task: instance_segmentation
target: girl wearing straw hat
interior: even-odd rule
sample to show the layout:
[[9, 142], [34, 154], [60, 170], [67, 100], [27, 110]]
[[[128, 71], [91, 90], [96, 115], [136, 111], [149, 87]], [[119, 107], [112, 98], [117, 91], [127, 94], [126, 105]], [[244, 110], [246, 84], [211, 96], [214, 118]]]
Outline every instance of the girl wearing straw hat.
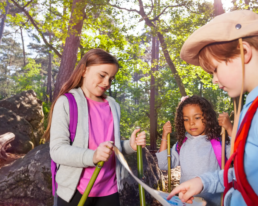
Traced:
[[[256, 112], [258, 107], [258, 14], [248, 10], [242, 10], [240, 11], [235, 11], [218, 16], [210, 22], [193, 33], [187, 40], [183, 46], [181, 52], [181, 58], [190, 64], [199, 65], [206, 71], [213, 75], [213, 83], [218, 84], [220, 88], [227, 92], [230, 97], [234, 98], [240, 96], [240, 102], [243, 93], [248, 91], [245, 104], [240, 114], [240, 104], [238, 110], [235, 106], [235, 117], [231, 141], [231, 156], [227, 162], [224, 170], [214, 172], [206, 173], [183, 183], [174, 189], [167, 198], [169, 199], [177, 193], [183, 202], [192, 203], [192, 199], [194, 195], [205, 192], [213, 193], [224, 192], [224, 205], [237, 206], [253, 206], [258, 205], [258, 166], [257, 162], [258, 152], [258, 113]], [[233, 161], [233, 168], [229, 167]]]

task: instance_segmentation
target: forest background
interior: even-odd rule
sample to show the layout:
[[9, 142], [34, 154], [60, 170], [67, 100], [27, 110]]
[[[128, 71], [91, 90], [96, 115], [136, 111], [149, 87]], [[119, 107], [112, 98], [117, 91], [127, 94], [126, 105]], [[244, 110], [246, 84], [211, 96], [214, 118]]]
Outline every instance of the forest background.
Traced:
[[62, 85], [69, 77], [78, 62], [87, 51], [93, 48], [102, 48], [118, 58], [120, 69], [107, 94], [115, 98], [121, 107], [121, 136], [128, 138], [133, 129], [138, 126], [146, 131], [150, 150], [156, 150], [159, 144], [163, 126], [166, 121], [174, 122], [176, 108], [182, 96], [190, 96], [195, 94], [206, 98], [212, 103], [217, 113], [226, 112], [230, 113], [233, 109], [233, 101], [217, 86], [212, 84], [212, 76], [204, 72], [200, 67], [189, 65], [180, 59], [180, 50], [184, 42], [190, 34], [216, 16], [225, 12], [240, 9], [249, 9], [258, 13], [258, 4], [256, 0], [224, 0], [126, 0], [0, 0], [0, 100], [10, 97], [22, 91], [32, 89], [37, 93], [37, 97], [43, 101], [43, 108], [45, 116], [45, 126], [52, 101], [58, 93]]

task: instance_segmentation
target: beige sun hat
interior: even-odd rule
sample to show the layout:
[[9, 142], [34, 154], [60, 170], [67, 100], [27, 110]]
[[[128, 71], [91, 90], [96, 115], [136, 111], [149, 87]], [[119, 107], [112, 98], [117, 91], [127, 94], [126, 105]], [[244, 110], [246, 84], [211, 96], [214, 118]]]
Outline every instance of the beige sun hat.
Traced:
[[190, 64], [199, 66], [199, 51], [207, 45], [212, 43], [219, 42], [231, 41], [243, 37], [254, 36], [258, 35], [258, 14], [255, 13], [249, 10], [239, 10], [223, 14], [216, 17], [208, 23], [197, 30], [186, 40], [181, 50], [180, 57], [185, 61]]

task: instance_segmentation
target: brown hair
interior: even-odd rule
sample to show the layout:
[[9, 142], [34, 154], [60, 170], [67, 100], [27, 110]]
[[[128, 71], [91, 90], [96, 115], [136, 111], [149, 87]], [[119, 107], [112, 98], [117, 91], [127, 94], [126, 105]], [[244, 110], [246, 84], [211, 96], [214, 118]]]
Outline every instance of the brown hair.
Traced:
[[61, 89], [59, 93], [53, 102], [49, 113], [48, 121], [48, 125], [46, 130], [43, 136], [43, 137], [47, 142], [50, 138], [50, 132], [52, 117], [54, 107], [57, 100], [61, 95], [63, 95], [68, 92], [72, 89], [81, 87], [83, 82], [83, 76], [82, 76], [86, 70], [86, 68], [93, 65], [102, 64], [113, 64], [117, 66], [119, 69], [119, 65], [117, 59], [113, 56], [107, 52], [101, 49], [91, 49], [85, 54], [79, 62], [75, 69], [72, 73], [70, 77], [64, 84]]
[[[187, 105], [198, 105], [200, 108], [202, 112], [203, 120], [204, 125], [205, 123], [205, 135], [207, 135], [207, 140], [210, 140], [209, 141], [213, 139], [221, 140], [221, 134], [220, 136], [221, 131], [221, 127], [220, 127], [218, 122], [216, 113], [213, 108], [212, 104], [206, 99], [202, 97], [195, 95], [193, 95], [182, 102], [180, 103], [176, 111], [175, 126], [177, 137], [178, 143], [178, 147], [181, 147], [185, 138], [186, 129], [185, 128], [184, 123], [183, 112], [183, 108]], [[229, 144], [229, 138], [230, 137], [226, 136], [226, 144]]]
[[[215, 68], [213, 64], [212, 59], [213, 58], [217, 61], [221, 62], [222, 61], [228, 62], [229, 60], [234, 58], [240, 55], [240, 49], [238, 39], [229, 42], [225, 42], [213, 43], [206, 46], [200, 51], [199, 56], [199, 61], [200, 65], [203, 69], [209, 73], [213, 72]], [[244, 36], [243, 41], [247, 42], [248, 44], [258, 50], [258, 36], [254, 36], [252, 37], [245, 37]]]

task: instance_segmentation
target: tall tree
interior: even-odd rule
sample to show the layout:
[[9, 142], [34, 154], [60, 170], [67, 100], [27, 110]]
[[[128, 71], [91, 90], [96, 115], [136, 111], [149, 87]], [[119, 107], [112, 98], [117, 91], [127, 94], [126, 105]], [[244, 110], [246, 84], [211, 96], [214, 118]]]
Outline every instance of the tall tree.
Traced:
[[10, 4], [8, 0], [6, 0], [6, 2], [5, 11], [1, 20], [0, 29], [0, 43], [1, 45], [4, 30], [6, 17], [8, 13]]
[[221, 0], [214, 0], [214, 16], [216, 16], [224, 13], [225, 12], [223, 8], [223, 6]]
[[[49, 50], [48, 57], [48, 61], [49, 59], [48, 64], [47, 79], [47, 87], [48, 101], [51, 102], [52, 102], [53, 99], [52, 94], [52, 55], [50, 51]], [[51, 33], [49, 33], [49, 42], [51, 42]]]
[[86, 17], [85, 10], [86, 5], [86, 1], [82, 0], [73, 0], [70, 20], [69, 22], [68, 35], [66, 39], [60, 66], [54, 91], [54, 98], [56, 98], [63, 84], [65, 83], [72, 72], [75, 66], [77, 59], [77, 54], [80, 43], [82, 27], [83, 27], [83, 22]]
[[[150, 150], [156, 151], [157, 126], [157, 122], [158, 116], [156, 105], [157, 107], [157, 102], [156, 98], [158, 95], [158, 88], [157, 83], [155, 80], [155, 75], [154, 75], [158, 70], [159, 50], [159, 42], [157, 38], [155, 32], [152, 37], [152, 48], [151, 77], [151, 81], [150, 85], [151, 89], [150, 96]], [[159, 3], [157, 3], [157, 0], [155, 0], [154, 3], [154, 15], [153, 17], [155, 20], [157, 11], [159, 11]], [[156, 26], [156, 21], [154, 21], [154, 25]]]
[[[164, 14], [167, 9], [173, 7], [179, 7], [184, 6], [184, 4], [170, 5], [166, 6], [156, 17], [151, 19], [146, 13], [144, 8], [145, 8], [142, 0], [138, 0], [139, 10], [135, 9], [130, 9], [122, 7], [119, 5], [109, 3], [109, 5], [110, 5], [119, 9], [121, 9], [125, 10], [129, 12], [134, 12], [140, 15], [145, 22], [145, 24], [151, 28], [152, 30], [156, 32], [159, 39], [160, 44], [164, 55], [167, 62], [172, 72], [177, 83], [179, 89], [182, 96], [186, 96], [186, 92], [184, 86], [176, 68], [169, 54], [166, 42], [163, 34], [159, 29], [153, 22], [156, 21], [158, 21], [161, 15]], [[154, 6], [152, 5], [151, 12], [154, 8]]]
[[26, 64], [26, 55], [24, 42], [23, 33], [22, 27], [20, 27], [20, 31], [22, 44], [23, 53], [23, 57], [24, 67]]

